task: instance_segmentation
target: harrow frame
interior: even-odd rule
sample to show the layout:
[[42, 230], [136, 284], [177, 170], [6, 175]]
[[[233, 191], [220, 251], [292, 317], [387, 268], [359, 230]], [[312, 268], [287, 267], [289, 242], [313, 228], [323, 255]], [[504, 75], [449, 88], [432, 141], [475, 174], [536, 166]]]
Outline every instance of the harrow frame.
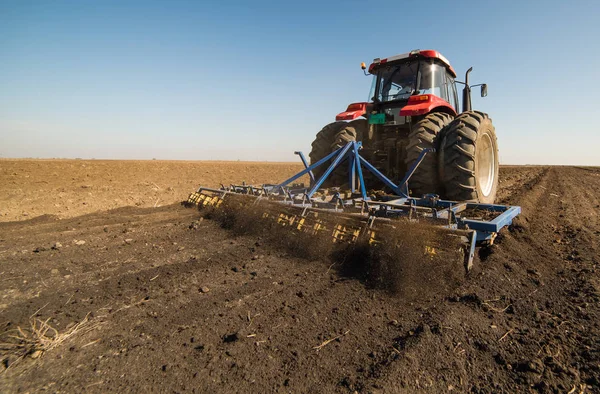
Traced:
[[[299, 230], [303, 225], [304, 221], [311, 212], [326, 211], [346, 214], [363, 220], [362, 228], [347, 229], [339, 224], [334, 227], [332, 236], [335, 241], [356, 241], [360, 235], [367, 236], [371, 242], [374, 238], [373, 225], [375, 221], [388, 221], [404, 217], [410, 220], [423, 220], [446, 229], [462, 237], [465, 245], [465, 267], [468, 272], [472, 268], [476, 245], [492, 244], [501, 229], [511, 224], [513, 219], [521, 212], [521, 207], [495, 204], [482, 204], [474, 202], [462, 202], [443, 200], [434, 194], [427, 194], [420, 198], [410, 196], [408, 185], [409, 180], [423, 160], [426, 154], [434, 152], [434, 149], [424, 149], [418, 158], [408, 170], [399, 184], [394, 183], [359, 154], [361, 143], [353, 140], [310, 166], [302, 152], [293, 152], [300, 157], [305, 169], [278, 184], [264, 184], [259, 187], [247, 184], [223, 186], [218, 189], [200, 186], [188, 199], [188, 205], [207, 206], [219, 206], [228, 194], [252, 196], [256, 198], [255, 204], [264, 199], [300, 209], [301, 213], [292, 217], [282, 214], [277, 219], [282, 225], [295, 225]], [[321, 187], [335, 169], [344, 164], [348, 165], [348, 183], [350, 194], [343, 192], [338, 188], [323, 191]], [[384, 183], [394, 193], [376, 196], [369, 196], [363, 174], [364, 168]], [[322, 175], [316, 179], [312, 171], [330, 161], [331, 163]], [[310, 187], [292, 183], [305, 175], [310, 176]]]

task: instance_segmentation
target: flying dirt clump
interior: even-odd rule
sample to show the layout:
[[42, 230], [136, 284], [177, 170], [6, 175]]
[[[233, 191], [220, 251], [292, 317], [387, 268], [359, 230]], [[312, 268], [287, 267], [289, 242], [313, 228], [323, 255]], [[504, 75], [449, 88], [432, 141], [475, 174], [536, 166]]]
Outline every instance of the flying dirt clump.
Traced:
[[[375, 227], [376, 239], [374, 243], [359, 238], [356, 242], [334, 242], [330, 231], [321, 231], [316, 234], [307, 233], [277, 220], [280, 214], [290, 215], [299, 214], [299, 210], [266, 201], [255, 204], [241, 196], [228, 196], [218, 208], [203, 208], [203, 217], [215, 220], [224, 228], [236, 235], [258, 235], [264, 241], [297, 257], [314, 260], [320, 260], [333, 266], [343, 276], [356, 278], [371, 287], [384, 289], [412, 299], [455, 288], [465, 276], [464, 265], [464, 251], [459, 237], [451, 235], [446, 231], [422, 223], [400, 220]], [[339, 216], [319, 212], [319, 221], [329, 229], [340, 220]]]
[[[220, 207], [216, 208], [211, 207], [202, 209], [203, 217], [217, 221], [224, 228], [230, 231], [235, 235], [255, 235], [260, 236], [262, 240], [297, 257], [313, 260], [319, 260], [331, 253], [335, 246], [328, 236], [318, 237], [290, 227], [283, 227], [276, 219], [280, 213], [299, 214], [294, 209], [271, 203], [267, 201], [255, 204], [243, 197], [237, 196], [228, 196]], [[324, 214], [322, 220], [327, 220]]]
[[385, 289], [411, 299], [425, 297], [455, 288], [465, 277], [463, 248], [459, 237], [453, 236], [438, 228], [416, 222], [398, 221], [394, 226], [377, 230], [377, 243], [371, 246], [366, 242], [360, 242], [335, 251], [332, 258], [341, 263], [340, 272], [344, 275], [358, 278], [370, 286]]

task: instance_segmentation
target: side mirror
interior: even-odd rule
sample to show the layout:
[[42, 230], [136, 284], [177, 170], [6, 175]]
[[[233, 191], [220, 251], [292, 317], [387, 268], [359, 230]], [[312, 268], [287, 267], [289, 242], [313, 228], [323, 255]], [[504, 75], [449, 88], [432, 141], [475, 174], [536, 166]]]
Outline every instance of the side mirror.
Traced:
[[487, 84], [482, 84], [481, 87], [481, 97], [486, 97], [487, 95]]

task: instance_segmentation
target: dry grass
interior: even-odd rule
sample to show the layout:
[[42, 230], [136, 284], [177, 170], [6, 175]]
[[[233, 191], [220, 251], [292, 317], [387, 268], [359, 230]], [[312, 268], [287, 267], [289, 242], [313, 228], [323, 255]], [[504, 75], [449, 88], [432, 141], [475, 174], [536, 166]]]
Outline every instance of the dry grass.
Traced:
[[27, 357], [37, 359], [43, 356], [43, 354], [59, 346], [74, 336], [88, 333], [102, 324], [102, 322], [94, 322], [90, 321], [88, 313], [84, 319], [62, 332], [60, 332], [49, 324], [50, 318], [43, 320], [35, 318], [30, 319], [30, 327], [25, 329], [18, 327], [14, 330], [15, 334], [7, 334], [7, 342], [0, 342], [0, 349], [5, 356], [11, 356], [15, 358], [7, 368], [7, 369], [15, 365]]

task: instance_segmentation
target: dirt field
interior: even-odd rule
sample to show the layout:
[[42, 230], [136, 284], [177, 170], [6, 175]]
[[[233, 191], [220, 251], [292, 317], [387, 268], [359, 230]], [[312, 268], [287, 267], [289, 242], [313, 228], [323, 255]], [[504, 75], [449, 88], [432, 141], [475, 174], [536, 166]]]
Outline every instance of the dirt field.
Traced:
[[14, 160], [0, 159], [0, 222], [22, 220], [46, 214], [56, 215], [60, 218], [74, 217], [84, 214], [126, 206], [147, 207], [159, 207], [178, 202], [201, 184], [206, 186], [217, 187], [222, 183], [226, 184], [246, 182], [250, 184], [271, 183], [284, 180], [285, 176], [296, 173], [302, 168], [302, 164], [284, 163], [169, 161], [64, 160]]
[[[473, 272], [454, 287], [434, 289], [417, 297], [401, 297], [340, 273], [334, 260], [300, 258], [256, 236], [236, 236], [211, 220], [200, 220], [200, 213], [177, 204], [201, 182], [215, 185], [222, 181], [273, 182], [300, 168], [289, 164], [68, 161], [0, 161], [0, 168], [0, 304], [0, 327], [1, 345], [0, 392], [278, 392], [338, 392], [391, 393], [440, 392], [513, 393], [520, 392], [565, 393], [600, 392], [600, 168], [547, 167], [501, 167], [500, 203], [522, 205], [523, 215], [499, 237], [496, 247], [480, 252]], [[47, 352], [32, 352], [19, 361], [14, 336], [32, 338], [32, 330], [41, 330], [51, 325]]]

